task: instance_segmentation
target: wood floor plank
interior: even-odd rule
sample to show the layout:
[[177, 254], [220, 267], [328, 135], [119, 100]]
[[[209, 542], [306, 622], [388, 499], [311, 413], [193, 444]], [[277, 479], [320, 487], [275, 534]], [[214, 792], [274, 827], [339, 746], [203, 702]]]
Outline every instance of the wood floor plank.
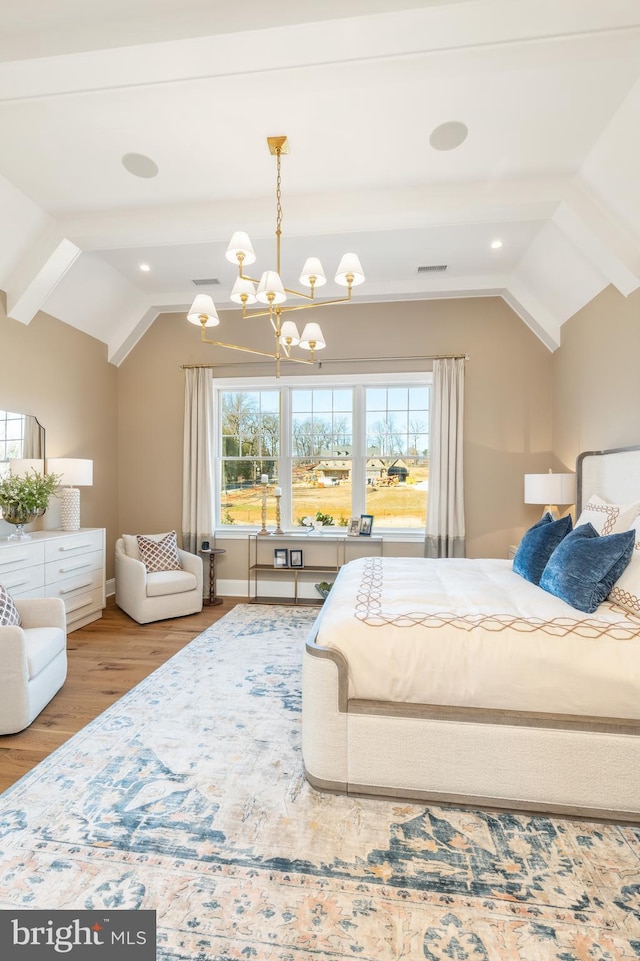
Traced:
[[220, 606], [205, 606], [199, 614], [140, 626], [120, 610], [110, 598], [102, 618], [67, 636], [68, 672], [64, 686], [27, 729], [16, 734], [0, 736], [0, 791], [4, 791], [97, 716], [234, 607], [241, 599], [226, 599]]

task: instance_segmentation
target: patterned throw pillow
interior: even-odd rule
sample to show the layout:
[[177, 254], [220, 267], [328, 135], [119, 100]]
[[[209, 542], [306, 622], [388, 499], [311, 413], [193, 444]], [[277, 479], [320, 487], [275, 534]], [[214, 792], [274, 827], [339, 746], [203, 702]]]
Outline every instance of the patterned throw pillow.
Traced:
[[614, 586], [609, 595], [608, 600], [616, 604], [635, 616], [640, 618], [640, 518], [638, 518], [629, 530], [635, 530], [636, 540], [630, 563]]
[[602, 535], [624, 532], [631, 526], [640, 514], [640, 502], [623, 505], [610, 503], [596, 495], [592, 495], [584, 506], [575, 526], [580, 526], [587, 523], [591, 523], [597, 532]]
[[178, 553], [176, 532], [172, 531], [158, 540], [142, 535], [137, 535], [137, 539], [140, 558], [149, 573], [174, 570], [180, 570], [181, 566]]
[[0, 626], [21, 626], [21, 619], [12, 597], [5, 587], [0, 584]]

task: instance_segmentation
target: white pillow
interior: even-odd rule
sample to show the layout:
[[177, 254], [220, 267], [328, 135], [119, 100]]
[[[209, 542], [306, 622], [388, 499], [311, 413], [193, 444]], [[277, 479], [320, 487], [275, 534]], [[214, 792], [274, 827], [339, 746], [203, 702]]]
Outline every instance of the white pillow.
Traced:
[[608, 596], [608, 600], [623, 608], [630, 613], [640, 617], [640, 516], [630, 528], [636, 531], [636, 541], [630, 562]]
[[640, 515], [640, 501], [625, 505], [618, 505], [609, 503], [597, 495], [591, 495], [584, 506], [575, 526], [590, 522], [599, 534], [604, 535], [623, 532], [629, 529]]

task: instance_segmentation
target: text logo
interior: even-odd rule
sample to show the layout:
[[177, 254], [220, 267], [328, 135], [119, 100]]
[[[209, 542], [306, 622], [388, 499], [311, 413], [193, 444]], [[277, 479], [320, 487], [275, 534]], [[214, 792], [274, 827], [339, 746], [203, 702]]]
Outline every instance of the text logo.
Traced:
[[38, 961], [65, 956], [75, 957], [76, 961], [87, 961], [95, 957], [96, 961], [129, 958], [133, 961], [156, 961], [156, 912], [152, 910], [76, 911], [52, 909], [48, 910], [0, 910], [0, 958], [10, 961]]

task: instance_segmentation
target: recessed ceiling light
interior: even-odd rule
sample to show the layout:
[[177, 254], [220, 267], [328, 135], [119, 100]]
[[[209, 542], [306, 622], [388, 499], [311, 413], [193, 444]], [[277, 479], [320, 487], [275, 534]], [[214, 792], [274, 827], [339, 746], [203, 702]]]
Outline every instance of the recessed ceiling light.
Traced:
[[498, 249], [502, 247], [503, 243], [500, 239], [495, 239], [491, 244], [491, 248], [494, 249]]
[[149, 272], [151, 269], [150, 265], [145, 263], [141, 263], [139, 266], [139, 270], [145, 272]]
[[159, 169], [156, 163], [148, 156], [136, 153], [128, 153], [122, 156], [122, 163], [126, 170], [136, 177], [145, 178], [153, 178], [159, 173]]
[[466, 139], [468, 135], [468, 127], [464, 123], [457, 121], [450, 121], [439, 125], [432, 131], [429, 140], [430, 144], [434, 149], [442, 151], [452, 150], [460, 146]]

